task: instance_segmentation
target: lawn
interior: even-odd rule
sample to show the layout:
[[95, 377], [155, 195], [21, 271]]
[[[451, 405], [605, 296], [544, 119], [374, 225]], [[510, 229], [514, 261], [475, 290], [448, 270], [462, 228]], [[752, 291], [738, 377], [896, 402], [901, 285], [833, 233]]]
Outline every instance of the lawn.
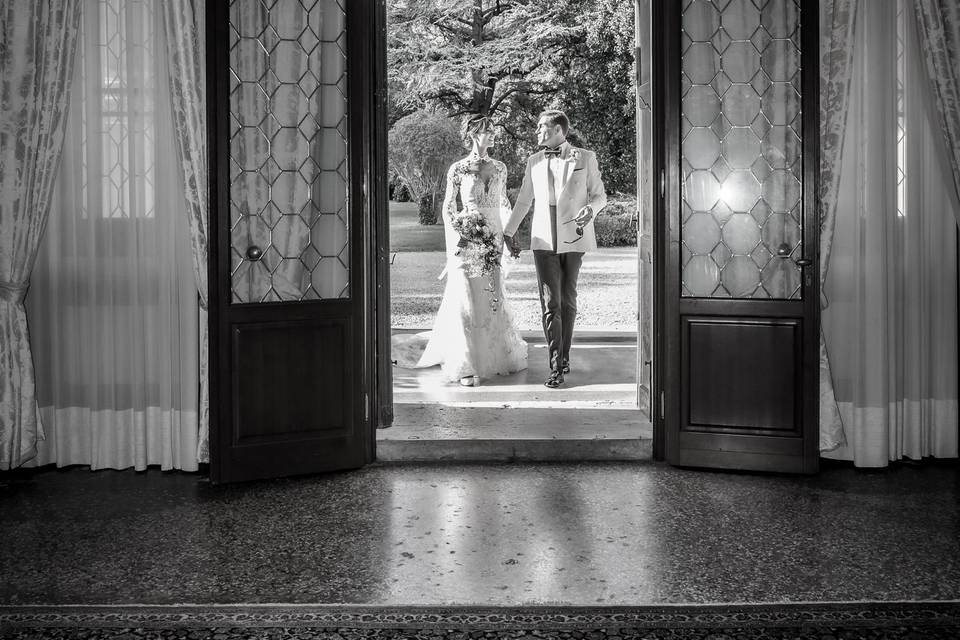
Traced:
[[420, 225], [416, 203], [402, 203], [390, 202], [390, 244], [392, 252], [421, 251], [445, 251], [443, 225]]
[[[419, 226], [415, 204], [409, 203], [391, 203], [391, 283], [392, 325], [396, 328], [430, 328], [440, 303], [445, 281], [437, 279], [443, 269], [445, 258], [442, 225]], [[637, 253], [635, 247], [601, 248], [585, 256], [578, 285], [578, 328], [586, 330], [637, 331]], [[518, 263], [513, 263], [506, 277], [505, 286], [521, 330], [541, 330], [540, 309], [532, 251], [524, 250]]]

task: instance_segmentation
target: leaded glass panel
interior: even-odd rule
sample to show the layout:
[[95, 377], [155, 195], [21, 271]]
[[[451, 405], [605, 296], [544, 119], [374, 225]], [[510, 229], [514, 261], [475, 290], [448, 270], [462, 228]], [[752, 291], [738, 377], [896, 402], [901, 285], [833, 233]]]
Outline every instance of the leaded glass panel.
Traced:
[[800, 298], [801, 272], [794, 260], [802, 257], [802, 151], [800, 57], [800, 8], [797, 0], [684, 0], [681, 41], [682, 45], [681, 164], [682, 177], [681, 268], [682, 295], [689, 297]]
[[345, 12], [340, 0], [232, 0], [230, 4], [230, 185], [232, 301], [238, 303], [348, 298], [350, 262], [347, 186]]

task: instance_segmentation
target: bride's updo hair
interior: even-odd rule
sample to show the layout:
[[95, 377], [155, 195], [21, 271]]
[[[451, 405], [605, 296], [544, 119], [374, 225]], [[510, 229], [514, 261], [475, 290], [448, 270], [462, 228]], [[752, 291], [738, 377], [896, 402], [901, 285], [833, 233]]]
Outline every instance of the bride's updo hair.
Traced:
[[472, 114], [465, 117], [461, 125], [460, 134], [465, 147], [470, 148], [473, 143], [472, 136], [487, 132], [494, 131], [495, 127], [491, 118], [478, 114]]

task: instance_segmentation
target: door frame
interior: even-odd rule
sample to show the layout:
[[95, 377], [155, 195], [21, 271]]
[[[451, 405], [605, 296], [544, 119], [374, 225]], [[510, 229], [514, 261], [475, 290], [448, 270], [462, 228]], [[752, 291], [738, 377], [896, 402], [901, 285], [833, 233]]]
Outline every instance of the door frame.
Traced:
[[[668, 230], [670, 226], [669, 211], [666, 200], [667, 192], [667, 167], [673, 166], [673, 180], [668, 184], [676, 184], [679, 167], [679, 156], [675, 153], [672, 159], [666, 157], [666, 150], [672, 147], [679, 149], [679, 130], [667, 131], [665, 93], [668, 88], [667, 78], [679, 73], [679, 56], [664, 55], [664, 29], [657, 27], [664, 24], [666, 10], [678, 10], [679, 3], [669, 0], [651, 0], [651, 63], [652, 158], [654, 182], [660, 186], [654, 189], [652, 220], [653, 304], [652, 314], [653, 320], [652, 352], [654, 356], [652, 389], [650, 402], [653, 427], [653, 458], [657, 461], [665, 461], [666, 439], [666, 381], [670, 380], [670, 346], [667, 342], [665, 317], [669, 315], [665, 306], [667, 259], [670, 249]], [[677, 95], [674, 99], [679, 101], [679, 81], [675, 89]], [[679, 260], [678, 254], [672, 259]]]
[[[371, 76], [376, 84], [370, 118], [377, 126], [373, 133], [377, 138], [372, 150], [374, 167], [380, 167], [382, 179], [374, 181], [373, 196], [376, 200], [369, 210], [374, 217], [369, 223], [375, 244], [370, 272], [376, 275], [376, 281], [370, 288], [370, 307], [376, 323], [373, 362], [374, 379], [372, 383], [375, 415], [374, 428], [389, 428], [393, 422], [393, 379], [391, 347], [391, 316], [389, 246], [389, 192], [387, 182], [387, 41], [386, 0], [371, 0], [376, 3], [371, 62]], [[663, 198], [663, 184], [661, 180], [661, 189], [653, 193], [652, 232], [652, 304], [650, 309], [652, 338], [651, 350], [652, 362], [648, 406], [653, 435], [652, 458], [659, 461], [665, 458], [665, 438], [662, 393], [663, 389], [665, 348], [663, 320], [664, 272], [665, 212]], [[641, 84], [640, 64], [651, 64], [652, 157], [654, 181], [661, 175], [664, 164], [663, 153], [665, 146], [662, 103], [664, 72], [658, 53], [663, 45], [663, 32], [655, 27], [664, 14], [664, 0], [635, 0], [635, 54], [638, 64], [634, 78], [638, 92]], [[640, 32], [642, 28], [640, 2], [650, 2], [651, 60], [641, 60]], [[640, 112], [641, 108], [638, 99], [634, 115], [638, 135], [636, 145], [637, 198], [640, 203], [640, 180], [642, 155], [639, 142]], [[642, 369], [637, 367], [637, 391], [642, 394]], [[641, 335], [637, 327], [637, 354], [639, 363]], [[638, 232], [638, 259], [642, 249]], [[669, 6], [675, 0], [665, 0]], [[638, 304], [644, 303], [638, 294]]]

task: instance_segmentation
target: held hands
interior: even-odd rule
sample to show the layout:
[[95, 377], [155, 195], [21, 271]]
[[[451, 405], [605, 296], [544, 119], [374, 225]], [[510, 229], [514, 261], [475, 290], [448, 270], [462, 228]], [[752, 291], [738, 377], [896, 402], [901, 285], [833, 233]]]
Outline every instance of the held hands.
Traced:
[[505, 244], [508, 248], [510, 252], [511, 257], [515, 258], [519, 257], [521, 251], [519, 241], [514, 237], [505, 235], [503, 239]]

